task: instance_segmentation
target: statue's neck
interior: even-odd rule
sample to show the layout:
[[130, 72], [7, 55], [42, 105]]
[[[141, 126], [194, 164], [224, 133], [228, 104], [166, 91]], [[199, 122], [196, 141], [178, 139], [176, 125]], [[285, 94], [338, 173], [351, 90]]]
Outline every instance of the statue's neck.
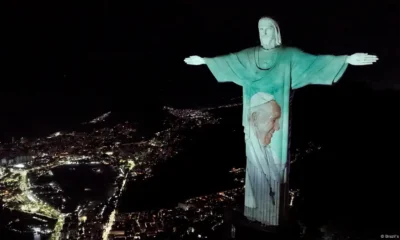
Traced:
[[265, 51], [269, 51], [276, 48], [276, 46], [270, 47], [272, 46], [265, 46], [261, 45], [261, 49]]

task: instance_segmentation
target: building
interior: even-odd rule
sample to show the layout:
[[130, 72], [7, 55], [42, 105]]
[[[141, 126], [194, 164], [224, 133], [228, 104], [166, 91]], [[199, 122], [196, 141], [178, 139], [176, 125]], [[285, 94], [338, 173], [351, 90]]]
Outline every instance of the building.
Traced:
[[27, 155], [20, 155], [22, 156], [18, 156], [11, 158], [2, 158], [0, 162], [0, 165], [3, 166], [9, 166], [17, 164], [26, 164], [31, 162], [35, 159], [31, 156]]

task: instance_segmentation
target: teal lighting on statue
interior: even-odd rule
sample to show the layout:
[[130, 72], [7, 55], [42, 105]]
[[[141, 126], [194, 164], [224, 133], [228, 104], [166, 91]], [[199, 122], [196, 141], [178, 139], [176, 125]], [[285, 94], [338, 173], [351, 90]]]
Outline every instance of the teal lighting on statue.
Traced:
[[268, 17], [262, 17], [258, 23], [260, 45], [225, 55], [207, 58], [196, 56], [187, 57], [184, 61], [190, 65], [199, 65], [206, 64], [218, 82], [233, 82], [243, 88], [243, 124], [245, 137], [247, 161], [245, 187], [245, 206], [244, 215], [250, 220], [254, 220], [273, 227], [279, 225], [280, 215], [280, 208], [285, 208], [287, 204], [284, 200], [286, 196], [281, 196], [281, 189], [287, 181], [288, 173], [288, 159], [290, 94], [292, 89], [297, 89], [311, 84], [324, 85], [331, 85], [340, 79], [347, 68], [348, 64], [360, 66], [372, 64], [378, 60], [376, 56], [363, 53], [356, 53], [350, 56], [344, 55], [340, 56], [328, 55], [311, 55], [296, 48], [282, 45], [279, 26], [274, 20]]

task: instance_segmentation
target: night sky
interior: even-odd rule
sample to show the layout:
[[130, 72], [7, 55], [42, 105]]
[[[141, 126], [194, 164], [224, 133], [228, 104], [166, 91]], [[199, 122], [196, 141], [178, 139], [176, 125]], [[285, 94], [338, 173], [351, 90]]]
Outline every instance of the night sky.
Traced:
[[[283, 43], [314, 54], [333, 54], [337, 55], [364, 52], [377, 55], [380, 59], [375, 65], [362, 67], [350, 66], [341, 80], [334, 87], [311, 86], [295, 91], [293, 140], [297, 146], [313, 141], [323, 144], [326, 153], [302, 167], [313, 176], [333, 179], [326, 186], [341, 188], [356, 173], [355, 180], [348, 186], [348, 193], [353, 192], [354, 196], [382, 199], [389, 199], [387, 192], [394, 188], [399, 179], [396, 175], [396, 162], [399, 158], [398, 154], [400, 82], [399, 58], [400, 54], [399, 1], [348, 1], [341, 3], [334, 1], [321, 1], [317, 4], [309, 1], [297, 1], [296, 5], [288, 1], [223, 1], [191, 1], [187, 0], [135, 3], [131, 1], [93, 1], [30, 1], [22, 2], [10, 1], [3, 10], [5, 18], [3, 22], [1, 52], [2, 63], [0, 96], [2, 113], [0, 129], [2, 140], [15, 136], [47, 134], [69, 124], [88, 120], [107, 111], [132, 112], [151, 115], [163, 105], [175, 107], [200, 107], [228, 103], [230, 98], [241, 97], [241, 88], [230, 83], [218, 84], [206, 66], [186, 66], [182, 59], [191, 55], [210, 57], [235, 51], [258, 44], [257, 20], [265, 14], [276, 19], [281, 28]], [[380, 209], [390, 205], [380, 201]], [[345, 199], [341, 196], [336, 196], [338, 201]]]
[[8, 136], [26, 134], [35, 128], [35, 133], [52, 131], [51, 126], [60, 122], [83, 121], [109, 110], [129, 111], [134, 109], [147, 112], [150, 107], [167, 104], [178, 107], [211, 105], [241, 94], [240, 88], [231, 84], [217, 84], [206, 67], [185, 66], [183, 59], [191, 54], [208, 57], [235, 51], [258, 44], [257, 21], [260, 16], [269, 15], [276, 19], [280, 25], [284, 44], [298, 47], [309, 53], [324, 54], [350, 54], [356, 52], [365, 52], [378, 55], [380, 60], [377, 64], [367, 67], [350, 67], [342, 81], [331, 89], [301, 90], [296, 100], [297, 104], [307, 104], [307, 109], [315, 109], [314, 104], [330, 104], [335, 101], [320, 91], [336, 91], [343, 95], [356, 99], [358, 95], [387, 91], [393, 92], [400, 87], [397, 77], [399, 30], [396, 26], [399, 4], [394, 1], [377, 1], [373, 4], [348, 3], [344, 4], [307, 3], [303, 2], [295, 4], [287, 2], [268, 4], [275, 1], [249, 1], [225, 4], [215, 1], [208, 3], [201, 1], [175, 1], [171, 3], [155, 3], [148, 1], [139, 5], [130, 1], [65, 1], [61, 4], [53, 1], [29, 2], [9, 2], [5, 12], [5, 24], [2, 31], [1, 57], [3, 61], [1, 96], [3, 115], [1, 128]]
[[[195, 55], [208, 57], [235, 51], [258, 44], [257, 21], [260, 16], [269, 15], [276, 19], [280, 25], [284, 44], [298, 47], [309, 53], [322, 54], [349, 54], [357, 52], [365, 52], [378, 55], [380, 59], [376, 65], [364, 67], [350, 67], [339, 83], [332, 87], [309, 86], [296, 92], [295, 115], [299, 130], [307, 128], [310, 133], [330, 130], [326, 126], [345, 118], [348, 123], [341, 128], [364, 121], [375, 127], [371, 132], [380, 131], [378, 125], [389, 128], [387, 116], [396, 112], [394, 101], [399, 99], [400, 82], [398, 80], [399, 30], [397, 26], [399, 5], [396, 1], [381, 1], [370, 4], [347, 3], [343, 4], [306, 3], [302, 1], [296, 4], [288, 2], [270, 4], [266, 1], [248, 1], [239, 4], [207, 3], [200, 1], [175, 1], [171, 3], [158, 3], [148, 2], [139, 5], [129, 1], [104, 1], [54, 3], [50, 2], [11, 2], [5, 10], [6, 15], [1, 53], [3, 60], [1, 99], [3, 114], [1, 129], [8, 136], [47, 132], [53, 130], [52, 126], [86, 120], [107, 111], [135, 111], [151, 113], [151, 109], [163, 105], [178, 107], [196, 107], [217, 104], [241, 95], [241, 89], [233, 84], [218, 84], [206, 67], [186, 66], [183, 61], [186, 56]], [[360, 111], [382, 122], [365, 119], [352, 120], [355, 111]]]
[[2, 36], [3, 42], [0, 56], [3, 60], [2, 85], [0, 92], [2, 108], [1, 129], [4, 138], [33, 134], [44, 134], [71, 123], [84, 121], [110, 110], [151, 114], [151, 110], [163, 105], [178, 107], [196, 107], [221, 104], [233, 97], [240, 97], [241, 89], [233, 84], [218, 84], [205, 66], [186, 66], [182, 59], [193, 54], [208, 57], [235, 51], [258, 44], [257, 21], [260, 16], [267, 15], [276, 19], [281, 27], [283, 44], [298, 47], [309, 53], [320, 54], [349, 54], [357, 52], [365, 52], [378, 55], [380, 59], [374, 66], [356, 67], [350, 66], [339, 83], [331, 87], [309, 86], [296, 92], [294, 112], [295, 128], [301, 133], [294, 136], [317, 135], [331, 135], [324, 140], [336, 138], [328, 133], [340, 134], [338, 130], [347, 131], [355, 124], [368, 126], [365, 131], [373, 133], [382, 132], [381, 128], [391, 128], [397, 115], [395, 102], [399, 99], [398, 62], [400, 33], [398, 28], [400, 4], [395, 1], [376, 1], [372, 3], [318, 4], [305, 1], [295, 4], [288, 2], [270, 4], [266, 1], [248, 1], [228, 4], [199, 1], [175, 1], [171, 3], [157, 3], [149, 2], [138, 4], [128, 1], [66, 1], [61, 4], [53, 1], [39, 2], [10, 2], [5, 10], [5, 23]]

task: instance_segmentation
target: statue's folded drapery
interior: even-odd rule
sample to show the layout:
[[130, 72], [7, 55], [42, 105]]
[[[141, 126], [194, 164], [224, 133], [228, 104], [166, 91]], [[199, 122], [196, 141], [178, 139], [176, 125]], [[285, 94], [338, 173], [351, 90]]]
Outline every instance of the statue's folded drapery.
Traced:
[[[205, 58], [205, 62], [218, 82], [233, 82], [243, 87], [243, 123], [245, 136], [247, 163], [245, 194], [245, 217], [271, 225], [278, 225], [275, 207], [279, 208], [279, 186], [286, 181], [285, 167], [288, 159], [289, 111], [290, 90], [299, 88], [311, 84], [330, 85], [340, 79], [347, 67], [346, 56], [322, 55], [318, 56], [305, 53], [298, 49], [289, 47], [279, 47], [269, 51], [268, 54], [260, 54], [261, 47], [253, 47], [238, 52], [212, 58]], [[274, 133], [270, 144], [260, 149], [252, 134], [248, 119], [250, 99], [255, 94], [261, 92], [271, 94], [281, 109], [280, 129]]]

